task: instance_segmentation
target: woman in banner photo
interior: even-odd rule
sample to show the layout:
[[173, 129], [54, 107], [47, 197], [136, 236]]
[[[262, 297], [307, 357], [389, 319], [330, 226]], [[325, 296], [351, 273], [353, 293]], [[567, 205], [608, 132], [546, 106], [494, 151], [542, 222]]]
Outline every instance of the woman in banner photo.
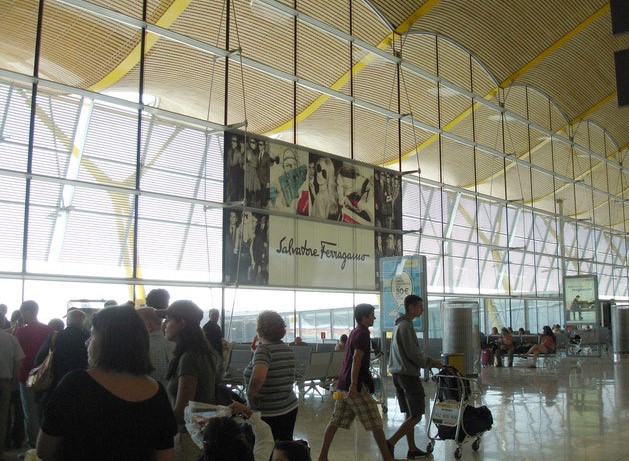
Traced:
[[238, 268], [238, 253], [240, 242], [240, 234], [241, 230], [240, 223], [240, 212], [233, 210], [226, 210], [228, 217], [226, 225], [224, 240], [224, 248], [223, 252], [224, 256], [224, 261], [226, 280], [229, 283], [234, 283], [237, 278], [236, 276]]
[[394, 175], [389, 176], [391, 180], [390, 189], [390, 195], [392, 202], [392, 207], [391, 224], [390, 228], [395, 229], [402, 229], [402, 209], [401, 186], [401, 177]]
[[250, 282], [252, 278], [253, 267], [252, 244], [255, 232], [256, 219], [250, 211], [243, 211], [237, 235], [240, 248], [238, 268], [238, 282]]
[[228, 173], [226, 193], [227, 202], [238, 201], [243, 199], [244, 189], [244, 155], [242, 151], [243, 146], [238, 136], [234, 134], [226, 134], [225, 157], [228, 163]]
[[268, 216], [264, 214], [259, 214], [257, 217], [257, 221], [255, 227], [252, 248], [253, 269], [251, 277], [251, 281], [259, 285], [268, 285], [268, 266], [269, 256], [268, 233]]
[[315, 165], [315, 179], [318, 186], [318, 192], [315, 198], [310, 216], [327, 219], [334, 221], [339, 221], [341, 216], [341, 211], [337, 194], [336, 173], [336, 167], [334, 163], [330, 158], [324, 157], [319, 157]]
[[260, 158], [259, 157], [260, 154], [258, 148], [256, 139], [251, 137], [247, 137], [245, 153], [245, 170], [246, 206], [260, 207], [260, 195], [261, 185], [258, 171]]
[[392, 208], [389, 201], [388, 203], [385, 199], [386, 179], [387, 175], [383, 172], [376, 171], [374, 174], [375, 186], [375, 207], [376, 227], [388, 228], [389, 218], [392, 212]]
[[260, 185], [260, 189], [258, 192], [257, 202], [259, 208], [266, 208], [268, 204], [270, 195], [270, 167], [272, 162], [269, 150], [269, 143], [265, 140], [261, 139], [257, 141], [257, 145], [259, 154], [259, 161], [256, 169]]

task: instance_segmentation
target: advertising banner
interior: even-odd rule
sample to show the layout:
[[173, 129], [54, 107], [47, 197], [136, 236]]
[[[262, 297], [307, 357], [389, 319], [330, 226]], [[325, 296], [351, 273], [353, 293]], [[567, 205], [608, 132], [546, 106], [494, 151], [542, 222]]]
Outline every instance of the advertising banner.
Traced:
[[[404, 300], [407, 295], [414, 294], [424, 299], [424, 310], [428, 305], [426, 296], [427, 290], [426, 265], [426, 256], [387, 257], [380, 260], [380, 272], [381, 276], [380, 285], [382, 312], [383, 317], [382, 330], [393, 331], [395, 325], [395, 321], [399, 314], [404, 308]], [[428, 316], [426, 312], [420, 317], [416, 318], [414, 322], [415, 328], [423, 331], [424, 327], [422, 319]]]
[[586, 275], [582, 276], [566, 276], [564, 280], [565, 324], [581, 324], [598, 325], [600, 321], [598, 313], [598, 296], [597, 275]]
[[402, 230], [401, 175], [395, 172], [274, 140], [241, 132], [225, 132], [224, 201], [234, 206], [224, 211], [223, 268], [224, 282], [228, 284], [263, 285], [287, 287], [376, 290], [379, 282], [378, 263], [380, 258], [403, 254], [401, 234], [385, 230]]

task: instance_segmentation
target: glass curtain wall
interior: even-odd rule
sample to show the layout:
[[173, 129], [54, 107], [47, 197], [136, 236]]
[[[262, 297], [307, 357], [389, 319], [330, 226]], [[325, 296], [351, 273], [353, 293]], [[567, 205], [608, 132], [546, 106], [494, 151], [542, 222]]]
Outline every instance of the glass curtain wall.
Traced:
[[[255, 331], [255, 316], [263, 309], [278, 309], [289, 324], [289, 339], [299, 334], [308, 341], [337, 338], [353, 326], [350, 306], [362, 301], [378, 304], [377, 293], [323, 293], [236, 289], [222, 286], [223, 130], [231, 123], [260, 134], [409, 173], [403, 183], [403, 253], [426, 255], [428, 262], [429, 322], [432, 336], [441, 336], [437, 300], [458, 296], [480, 301], [483, 329], [504, 325], [536, 331], [546, 324], [563, 323], [561, 288], [563, 275], [598, 274], [600, 299], [629, 300], [624, 190], [629, 178], [613, 159], [616, 144], [601, 127], [585, 121], [572, 126], [557, 106], [536, 88], [516, 86], [498, 91], [496, 80], [474, 56], [447, 37], [409, 31], [401, 59], [396, 58], [402, 44], [387, 39], [389, 30], [363, 2], [339, 2], [339, 15], [323, 16], [313, 2], [300, 2], [298, 11], [278, 2], [235, 4], [227, 11], [222, 1], [190, 6], [180, 21], [170, 21], [160, 5], [145, 4], [147, 11], [122, 1], [109, 8], [49, 2], [39, 29], [36, 22], [37, 4], [33, 2], [21, 36], [35, 66], [0, 68], [0, 291], [11, 310], [30, 297], [41, 302], [43, 319], [61, 316], [70, 298], [133, 300], [141, 303], [148, 289], [160, 286], [171, 290], [171, 299], [192, 298], [204, 308], [223, 309], [228, 339], [247, 341]], [[94, 40], [82, 41], [61, 31], [74, 21], [80, 27], [94, 26]], [[90, 56], [100, 38], [109, 58], [96, 64]], [[56, 44], [74, 50], [61, 61]]]

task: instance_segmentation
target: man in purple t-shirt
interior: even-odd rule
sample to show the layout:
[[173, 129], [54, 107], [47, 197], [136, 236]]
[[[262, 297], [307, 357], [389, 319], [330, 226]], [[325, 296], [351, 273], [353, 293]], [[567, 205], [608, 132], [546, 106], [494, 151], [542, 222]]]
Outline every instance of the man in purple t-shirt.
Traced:
[[39, 407], [35, 398], [35, 392], [26, 386], [26, 382], [30, 371], [33, 366], [34, 359], [44, 341], [52, 334], [53, 330], [50, 326], [40, 323], [37, 319], [39, 307], [35, 301], [27, 300], [22, 303], [20, 307], [20, 311], [25, 326], [16, 330], [15, 335], [19, 341], [24, 352], [25, 356], [22, 360], [18, 375], [20, 392], [24, 414], [24, 421], [27, 434], [27, 442], [30, 449], [35, 447], [39, 430]]
[[383, 429], [382, 420], [376, 403], [372, 395], [374, 391], [374, 383], [369, 370], [371, 347], [369, 327], [373, 325], [375, 319], [374, 306], [367, 304], [358, 304], [354, 310], [354, 315], [357, 326], [350, 334], [346, 345], [343, 363], [340, 370], [337, 388], [342, 392], [343, 398], [337, 399], [331, 420], [326, 429], [318, 461], [328, 461], [328, 451], [338, 428], [349, 429], [354, 418], [358, 417], [365, 430], [372, 432], [374, 438], [385, 461], [393, 461], [393, 457], [388, 449]]

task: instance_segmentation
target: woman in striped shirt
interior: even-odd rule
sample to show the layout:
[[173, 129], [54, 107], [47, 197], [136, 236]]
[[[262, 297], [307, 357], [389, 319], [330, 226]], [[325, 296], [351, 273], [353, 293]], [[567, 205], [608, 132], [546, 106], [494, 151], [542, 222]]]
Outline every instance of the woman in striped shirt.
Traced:
[[275, 440], [292, 440], [297, 413], [298, 401], [293, 389], [295, 378], [295, 356], [290, 347], [281, 340], [286, 335], [286, 325], [283, 319], [276, 311], [264, 311], [259, 314], [257, 321], [257, 333], [259, 341], [251, 362], [244, 370], [244, 380], [247, 385], [247, 395], [249, 406], [254, 410], [260, 411], [263, 419], [271, 428]]

